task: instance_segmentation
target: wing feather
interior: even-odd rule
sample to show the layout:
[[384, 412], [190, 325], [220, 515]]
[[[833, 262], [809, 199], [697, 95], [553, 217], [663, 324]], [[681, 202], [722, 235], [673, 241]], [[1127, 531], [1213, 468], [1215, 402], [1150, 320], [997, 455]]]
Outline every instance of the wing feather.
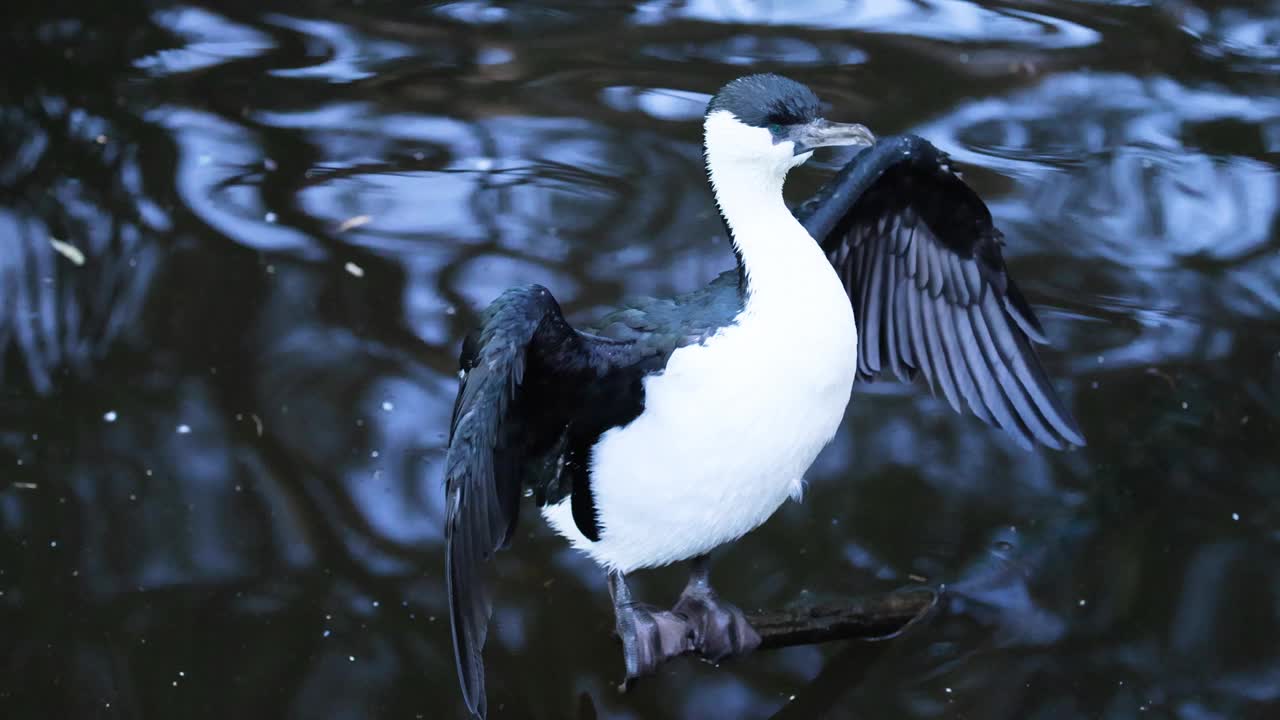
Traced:
[[[884, 279], [884, 289], [881, 297], [888, 300], [875, 307], [875, 313], [879, 316], [885, 329], [883, 345], [866, 345], [871, 356], [875, 357], [877, 367], [874, 372], [863, 373], [868, 376], [875, 376], [886, 363], [896, 379], [904, 381], [908, 379], [908, 369], [904, 364], [900, 352], [895, 352], [894, 348], [899, 348], [899, 331], [894, 316], [886, 311], [898, 296], [899, 276], [894, 270], [895, 256], [886, 249], [880, 253], [879, 271]], [[887, 349], [882, 354], [881, 347]]]
[[[870, 291], [859, 300], [863, 311], [861, 315], [866, 319], [859, 331], [865, 342], [874, 347], [879, 347], [883, 315], [879, 307], [874, 307], [869, 298], [880, 297], [885, 290], [884, 281], [888, 274], [884, 268], [886, 254], [880, 251], [879, 247], [871, 243], [863, 243], [859, 250], [867, 256], [864, 260], [866, 266], [865, 281]], [[860, 366], [867, 373], [878, 373], [881, 369], [879, 352], [859, 356]]]
[[946, 399], [953, 409], [959, 413], [958, 392], [949, 365], [946, 351], [942, 343], [936, 315], [934, 311], [935, 299], [925, 296], [920, 300], [918, 312], [922, 315], [929, 355], [929, 366], [932, 375], [936, 377]]
[[948, 354], [948, 364], [954, 375], [961, 396], [971, 411], [984, 422], [991, 423], [991, 418], [981, 400], [965, 356], [964, 347], [959, 340], [959, 334], [954, 311], [956, 307], [955, 303], [936, 302], [932, 305], [942, 336], [942, 343]]

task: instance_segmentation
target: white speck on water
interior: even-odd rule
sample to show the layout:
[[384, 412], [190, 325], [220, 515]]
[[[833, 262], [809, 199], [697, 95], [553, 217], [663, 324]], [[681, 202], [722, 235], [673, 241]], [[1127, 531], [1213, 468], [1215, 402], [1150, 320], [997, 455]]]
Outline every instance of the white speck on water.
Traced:
[[322, 633], [322, 637], [327, 638], [331, 635], [331, 631], [326, 629]]
[[793, 694], [788, 697], [788, 701], [794, 701], [796, 697], [797, 696]]
[[1087, 600], [1082, 598], [1080, 600], [1079, 598], [1078, 603], [1077, 603], [1079, 607], [1085, 607], [1087, 604]]
[[948, 687], [945, 687], [943, 691], [947, 694], [952, 694], [952, 688]]
[[103, 417], [104, 421], [110, 423], [114, 423], [118, 419], [118, 415], [116, 411], [112, 410], [105, 413]]
[[56, 540], [54, 540], [50, 542], [50, 547], [52, 548], [56, 548], [58, 544]]
[[153, 471], [149, 468], [145, 470], [145, 474], [148, 478], [153, 476]]
[[85, 262], [85, 256], [78, 248], [68, 243], [59, 240], [55, 238], [50, 237], [49, 242], [55, 251], [64, 256], [76, 266], [82, 266]]
[[1184, 400], [1181, 404], [1181, 406], [1183, 410], [1187, 410], [1189, 407], [1188, 403]]
[[349, 661], [350, 662], [354, 663], [355, 662], [355, 658], [353, 655], [349, 655], [348, 657]]
[[176, 431], [179, 434], [190, 434], [191, 430], [190, 426], [186, 424], [181, 424], [177, 426]]
[[355, 277], [360, 278], [364, 276], [364, 271], [362, 267], [353, 262], [348, 261], [344, 267], [347, 273]]
[[1233, 521], [1237, 521], [1237, 523], [1240, 519], [1240, 515], [1236, 512], [1232, 512], [1231, 515]]
[[1097, 357], [1097, 361], [1100, 365], [1104, 363], [1104, 356], [1100, 355], [1098, 356]]
[[336, 231], [340, 233], [362, 226], [372, 221], [372, 217], [365, 214], [361, 214], [346, 219], [337, 226]]
[[374, 600], [373, 602], [372, 600], [372, 605], [374, 608], [378, 608], [380, 606], [380, 602], [376, 600]]
[[394, 404], [390, 401], [384, 401], [381, 405], [382, 410], [389, 412], [394, 409]]
[[271, 223], [275, 223], [277, 220], [277, 214], [269, 211], [265, 214], [264, 218], [266, 222]]
[[212, 161], [212, 157], [207, 154], [201, 154], [197, 159], [198, 165], [202, 166], [209, 165]]
[[275, 171], [278, 167], [276, 162], [270, 157], [265, 157], [263, 160], [263, 166], [265, 170], [269, 171]]
[[450, 316], [454, 316], [457, 312], [457, 308], [453, 305], [446, 306], [444, 311], [446, 315]]
[[1099, 388], [1099, 382], [1095, 380], [1091, 382], [1091, 388], [1095, 390]]
[[483, 157], [481, 158], [476, 158], [474, 164], [476, 169], [483, 172], [487, 172], [493, 169], [494, 163], [491, 158]]
[[179, 678], [180, 677], [185, 677], [185, 672], [183, 671], [178, 671]]
[[372, 450], [370, 454], [371, 459], [372, 458], [378, 458], [380, 454], [378, 450]]

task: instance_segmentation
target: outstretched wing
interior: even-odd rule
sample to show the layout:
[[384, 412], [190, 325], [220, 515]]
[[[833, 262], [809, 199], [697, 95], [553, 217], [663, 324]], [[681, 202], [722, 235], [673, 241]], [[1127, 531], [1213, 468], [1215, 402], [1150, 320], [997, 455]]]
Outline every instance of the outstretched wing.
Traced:
[[465, 340], [460, 361], [463, 378], [453, 411], [445, 469], [446, 491], [446, 573], [455, 656], [465, 702], [470, 711], [483, 718], [486, 713], [482, 652], [493, 607], [485, 570], [494, 552], [506, 546], [515, 529], [523, 490], [530, 487], [541, 502], [556, 502], [571, 496], [574, 521], [587, 538], [599, 538], [587, 471], [589, 448], [604, 429], [629, 422], [643, 409], [642, 375], [671, 350], [656, 342], [621, 341], [583, 334], [569, 326], [549, 290], [535, 285], [506, 291], [485, 310], [481, 328]]
[[935, 393], [938, 387], [955, 411], [965, 404], [981, 419], [1009, 431], [1026, 448], [1035, 440], [1055, 449], [1086, 443], [1074, 419], [1059, 399], [1041, 365], [1031, 342], [1046, 343], [1041, 325], [1006, 270], [1000, 248], [1003, 242], [983, 201], [951, 169], [946, 155], [923, 139], [910, 135], [884, 139], [855, 158], [827, 185], [797, 210], [797, 216], [822, 246], [849, 292], [859, 329], [858, 377], [871, 380], [887, 369], [903, 381], [922, 373]]

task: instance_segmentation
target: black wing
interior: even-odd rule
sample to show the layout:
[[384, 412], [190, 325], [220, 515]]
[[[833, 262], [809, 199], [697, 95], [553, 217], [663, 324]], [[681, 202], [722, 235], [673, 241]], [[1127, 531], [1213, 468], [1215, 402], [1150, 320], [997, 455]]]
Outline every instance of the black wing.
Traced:
[[523, 489], [532, 488], [540, 502], [556, 502], [570, 495], [575, 523], [587, 538], [599, 538], [587, 471], [589, 449], [603, 430], [628, 422], [643, 410], [642, 376], [671, 351], [658, 343], [622, 342], [580, 333], [568, 325], [550, 291], [535, 285], [506, 291], [486, 309], [480, 330], [465, 340], [460, 361], [463, 377], [453, 412], [445, 469], [446, 493], [446, 573], [455, 656], [465, 702], [470, 711], [483, 718], [486, 713], [482, 653], [492, 608], [485, 568], [495, 551], [506, 546], [515, 530]]
[[483, 717], [487, 712], [482, 654], [493, 604], [483, 566], [496, 550], [506, 545], [515, 529], [522, 486], [519, 470], [524, 463], [524, 449], [506, 419], [525, 377], [528, 350], [545, 318], [559, 312], [552, 297], [542, 288], [507, 292], [489, 307], [481, 332], [466, 339], [460, 361], [463, 377], [454, 408], [445, 467], [446, 497], [446, 578], [455, 656], [465, 704], [471, 712]]
[[797, 210], [797, 217], [820, 243], [849, 291], [859, 329], [858, 377], [869, 380], [887, 369], [904, 381], [922, 372], [933, 391], [938, 388], [957, 412], [963, 402], [982, 420], [1008, 430], [1026, 448], [1034, 440], [1056, 449], [1086, 443], [1076, 423], [1058, 397], [1040, 363], [1031, 341], [1046, 343], [1042, 327], [1006, 269], [1000, 250], [1003, 240], [982, 200], [950, 169], [947, 156], [919, 136], [886, 137], [851, 161], [831, 182]]

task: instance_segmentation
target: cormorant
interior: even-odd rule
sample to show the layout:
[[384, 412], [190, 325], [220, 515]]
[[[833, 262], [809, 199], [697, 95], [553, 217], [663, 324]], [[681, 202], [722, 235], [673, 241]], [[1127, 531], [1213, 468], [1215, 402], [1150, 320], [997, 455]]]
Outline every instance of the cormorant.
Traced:
[[[482, 656], [492, 605], [484, 572], [494, 553], [512, 539], [522, 495], [529, 489], [550, 526], [606, 569], [628, 680], [650, 672], [667, 657], [692, 650], [712, 660], [752, 650], [760, 640], [739, 609], [719, 599], [708, 582], [708, 553], [761, 525], [786, 499], [799, 497], [803, 475], [841, 423], [854, 380], [870, 380], [887, 371], [903, 381], [920, 374], [958, 411], [963, 406], [1028, 447], [1035, 441], [1056, 449], [1086, 442], [1040, 365], [1032, 343], [1046, 343], [1041, 325], [1004, 267], [1001, 238], [983, 201], [952, 171], [947, 156], [919, 136], [907, 135], [876, 140], [865, 126], [823, 120], [818, 99], [808, 87], [776, 74], [757, 74], [730, 81], [709, 102], [703, 126], [706, 171], [738, 262], [703, 289], [672, 298], [636, 300], [585, 329], [570, 327], [549, 289], [534, 285], [507, 290], [484, 311], [482, 325], [462, 343], [460, 388], [455, 405], [445, 466], [447, 501], [447, 581], [457, 667], [467, 708], [483, 718], [486, 711]], [[867, 146], [818, 193], [793, 211], [783, 200], [787, 172], [809, 159], [816, 148], [839, 145]], [[692, 578], [671, 611], [649, 610], [633, 601], [625, 577], [633, 571], [691, 560]]]

